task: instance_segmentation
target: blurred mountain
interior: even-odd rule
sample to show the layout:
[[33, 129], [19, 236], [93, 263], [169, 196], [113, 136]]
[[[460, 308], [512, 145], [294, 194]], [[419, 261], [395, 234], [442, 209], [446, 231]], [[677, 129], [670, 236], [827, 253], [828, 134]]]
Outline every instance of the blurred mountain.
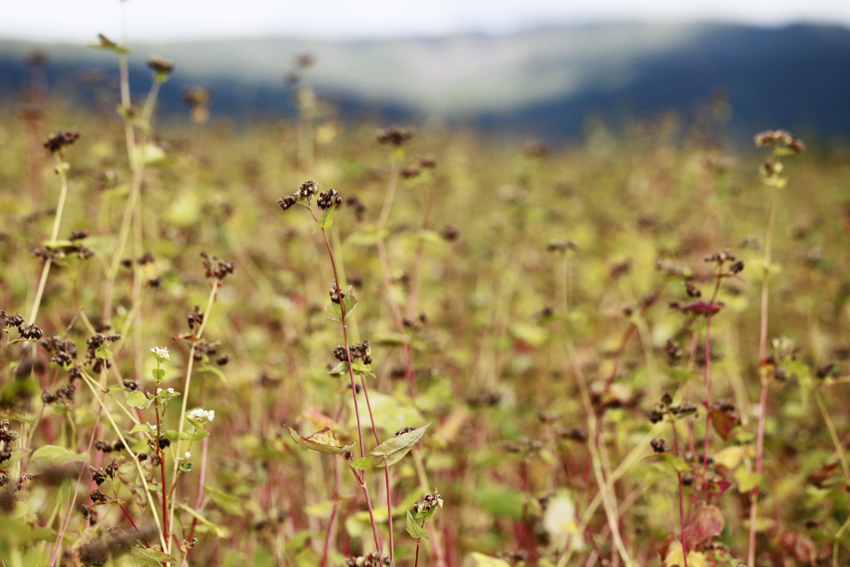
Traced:
[[[655, 25], [647, 24], [604, 24], [537, 29], [505, 36], [466, 34], [441, 37], [333, 42], [302, 38], [276, 38], [131, 45], [131, 84], [141, 95], [151, 82], [143, 61], [152, 54], [173, 58], [177, 71], [161, 93], [164, 111], [179, 111], [181, 90], [189, 85], [204, 84], [212, 87], [215, 113], [245, 119], [292, 111], [292, 89], [283, 81], [299, 54], [310, 53], [316, 62], [309, 75], [321, 97], [332, 101], [346, 117], [368, 114], [386, 119], [437, 118], [497, 129], [560, 137], [579, 134], [589, 113], [609, 118], [640, 117], [675, 108], [688, 117], [720, 93], [732, 107], [731, 128], [744, 133], [780, 127], [828, 135], [850, 136], [850, 30], [837, 26], [805, 25], [771, 28], [721, 24]], [[108, 83], [118, 74], [115, 54], [78, 45], [42, 45], [0, 40], [0, 101], [16, 100], [33, 76], [25, 58], [36, 50], [46, 54], [44, 69], [50, 89], [77, 102], [93, 102], [97, 91], [92, 70], [102, 68]]]

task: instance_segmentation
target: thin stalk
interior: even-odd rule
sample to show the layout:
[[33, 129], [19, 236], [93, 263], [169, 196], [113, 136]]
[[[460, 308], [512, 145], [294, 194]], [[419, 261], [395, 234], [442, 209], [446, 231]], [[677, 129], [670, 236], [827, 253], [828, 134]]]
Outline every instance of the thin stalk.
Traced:
[[162, 429], [162, 417], [159, 411], [159, 404], [157, 399], [154, 403], [157, 428], [155, 443], [156, 453], [159, 460], [161, 476], [162, 508], [163, 528], [167, 535], [169, 532], [168, 528], [167, 503], [165, 468], [165, 464], [164, 453], [160, 445], [159, 439]]
[[[340, 297], [340, 304], [341, 324], [343, 333], [344, 343], [352, 394], [354, 401], [356, 418], [358, 426], [358, 430], [361, 458], [365, 456], [365, 449], [363, 444], [362, 431], [353, 372], [353, 363], [350, 350], [346, 320], [345, 299]], [[385, 472], [387, 492], [387, 500], [389, 539], [391, 561], [394, 561], [394, 544], [392, 512], [392, 501], [390, 489], [389, 466], [385, 459]], [[371, 501], [365, 481], [365, 473], [363, 471], [361, 485], [365, 494], [371, 517], [377, 550], [382, 553], [377, 531], [377, 527], [371, 511]], [[334, 276], [334, 280], [338, 287], [340, 282], [332, 248], [325, 229], [321, 228], [322, 235], [329, 255]], [[380, 444], [368, 394], [368, 390], [365, 380], [361, 375], [361, 384], [366, 402], [376, 443]], [[307, 207], [316, 223], [318, 221], [311, 207]]]
[[100, 420], [102, 413], [102, 409], [98, 408], [97, 416], [87, 450], [86, 451], [86, 456], [75, 486], [69, 508], [64, 520], [51, 557], [50, 567], [54, 567], [56, 562], [61, 545], [67, 530], [68, 525], [72, 514], [76, 508], [74, 506], [77, 494], [89, 460], [89, 456], [96, 436], [96, 433], [100, 424]]
[[336, 456], [333, 456], [334, 482], [332, 496], [333, 506], [329, 520], [328, 527], [324, 543], [322, 557], [320, 567], [326, 567], [328, 558], [332, 533], [335, 520], [338, 508], [339, 496], [339, 481], [340, 479], [338, 463]]
[[632, 561], [624, 545], [619, 531], [617, 507], [612, 495], [613, 490], [610, 491], [603, 473], [598, 450], [594, 441], [597, 437], [598, 422], [596, 416], [584, 378], [583, 372], [577, 361], [577, 356], [572, 340], [567, 339], [567, 348], [573, 366], [587, 418], [589, 435], [587, 445], [590, 452], [592, 466], [606, 514], [614, 545], [619, 555], [622, 559], [626, 567], [632, 567]]
[[154, 520], [155, 524], [158, 529], [163, 550], [167, 549], [165, 537], [160, 520], [156, 512], [156, 508], [148, 484], [146, 480], [137, 455], [133, 452], [125, 438], [101, 399], [98, 394], [94, 386], [95, 382], [87, 373], [81, 372], [83, 380], [89, 388], [112, 426], [113, 429], [132, 458], [143, 485]]
[[[759, 352], [759, 372], [760, 383], [759, 406], [759, 416], [757, 429], [755, 473], [759, 474], [762, 470], [764, 447], [765, 424], [767, 411], [767, 398], [769, 382], [766, 372], [769, 294], [769, 281], [773, 238], [776, 210], [777, 190], [776, 186], [771, 186], [768, 224], [765, 242], [765, 250], [763, 266], [763, 277], [761, 293], [761, 306]], [[751, 492], [751, 499], [749, 519], [748, 548], [748, 567], [755, 567], [756, 524], [759, 489], [757, 485]]]
[[[680, 521], [680, 534], [679, 538], [682, 546], [684, 567], [688, 567], [687, 556], [687, 551], [684, 546], [685, 513], [684, 508], [684, 491], [681, 471], [677, 470], [679, 503]], [[675, 457], [679, 457], [680, 456], [677, 428], [674, 420], [672, 423], [674, 450]]]
[[[323, 553], [320, 567], [326, 567], [330, 547], [330, 543], [339, 502], [339, 482], [340, 478], [339, 474], [338, 461], [333, 457], [334, 481], [332, 499], [333, 504], [323, 549]], [[339, 423], [344, 407], [344, 403], [341, 403], [338, 411], [336, 415], [335, 421]]]
[[[702, 480], [704, 488], [708, 488], [706, 480], [708, 456], [708, 449], [710, 440], [711, 420], [711, 404], [710, 400], [711, 382], [711, 372], [710, 368], [711, 362], [711, 315], [706, 315], [705, 357], [704, 366], [704, 375], [705, 395], [706, 413], [703, 456]], [[714, 290], [709, 305], [714, 305], [719, 291], [722, 277], [723, 261], [718, 262], [718, 270]]]
[[838, 457], [846, 480], [850, 483], [850, 468], [847, 461], [844, 448], [840, 441], [832, 419], [826, 407], [820, 390], [814, 388], [814, 396], [822, 416], [825, 422]]
[[[56, 171], [60, 178], [60, 194], [51, 234], [50, 243], [52, 246], [56, 243], [67, 196], [67, 177], [65, 171], [65, 164], [59, 152], [55, 153]], [[28, 320], [29, 324], [33, 324], [37, 316], [48, 276], [52, 263], [52, 259], [48, 258], [45, 262], [39, 281], [36, 293]]]
[[[420, 238], [415, 252], [412, 272], [407, 314], [408, 319], [414, 320], [417, 315], [417, 306], [421, 280], [421, 267], [424, 250], [424, 240]], [[427, 188], [427, 194], [425, 208], [421, 228], [423, 232], [428, 229], [433, 202], [433, 187], [429, 184]]]
[[[201, 339], [206, 325], [210, 318], [212, 306], [220, 284], [219, 279], [214, 279], [212, 283], [211, 290], [202, 322], [197, 333], [192, 342], [189, 354], [180, 414], [178, 425], [178, 447], [175, 447], [175, 452], [179, 455], [179, 450], [180, 438], [184, 429], [186, 410], [188, 402], [194, 359], [193, 355], [195, 347]], [[178, 478], [178, 459], [174, 457], [174, 464], [172, 474], [172, 483], [171, 494], [174, 492]], [[170, 503], [168, 525], [174, 526], [174, 516], [176, 499], [172, 497]]]
[[[405, 328], [401, 310], [393, 295], [392, 286], [392, 280], [384, 238], [377, 238], [376, 245], [387, 299], [396, 329], [401, 335], [406, 336]], [[377, 225], [378, 228], [384, 228], [388, 219], [394, 201], [398, 180], [400, 158], [391, 160], [391, 168], [387, 191]], [[405, 372], [410, 388], [411, 394], [415, 397], [417, 393], [416, 379], [410, 346], [408, 342], [404, 342], [401, 346], [405, 357]]]

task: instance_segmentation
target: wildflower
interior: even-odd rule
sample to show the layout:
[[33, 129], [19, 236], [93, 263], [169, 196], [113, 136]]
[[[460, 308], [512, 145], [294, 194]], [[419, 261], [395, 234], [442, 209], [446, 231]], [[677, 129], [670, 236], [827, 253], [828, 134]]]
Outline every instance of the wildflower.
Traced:
[[186, 451], [184, 457], [184, 459], [188, 459], [191, 458], [191, 453], [188, 451]]
[[201, 423], [206, 422], [210, 422], [214, 421], [215, 415], [215, 410], [209, 410], [209, 411], [199, 408], [189, 412], [186, 416], [190, 419]]
[[152, 347], [151, 351], [157, 359], [160, 362], [164, 360], [170, 360], [170, 354], [167, 347]]

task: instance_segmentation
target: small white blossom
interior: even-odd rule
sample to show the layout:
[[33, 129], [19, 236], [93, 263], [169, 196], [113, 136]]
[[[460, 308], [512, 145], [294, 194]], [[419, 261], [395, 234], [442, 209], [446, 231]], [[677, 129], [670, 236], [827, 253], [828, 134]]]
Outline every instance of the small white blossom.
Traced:
[[148, 425], [151, 429], [152, 430], [157, 430], [157, 425], [148, 423]]
[[188, 451], [186, 451], [184, 457], [184, 459], [188, 459], [191, 458], [191, 453]]
[[199, 408], [188, 412], [187, 417], [196, 421], [201, 422], [212, 422], [215, 417], [215, 410], [209, 410], [209, 411]]
[[167, 347], [154, 347], [150, 350], [158, 359], [165, 360], [170, 360], [170, 354]]

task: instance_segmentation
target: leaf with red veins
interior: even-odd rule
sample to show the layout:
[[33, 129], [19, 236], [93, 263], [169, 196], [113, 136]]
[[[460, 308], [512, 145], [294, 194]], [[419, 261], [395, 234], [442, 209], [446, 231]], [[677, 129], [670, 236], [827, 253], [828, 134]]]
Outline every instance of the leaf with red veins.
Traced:
[[682, 533], [683, 546], [688, 552], [707, 539], [721, 535], [725, 523], [721, 511], [715, 506], [708, 506], [704, 505], [699, 508], [696, 514], [687, 525]]

